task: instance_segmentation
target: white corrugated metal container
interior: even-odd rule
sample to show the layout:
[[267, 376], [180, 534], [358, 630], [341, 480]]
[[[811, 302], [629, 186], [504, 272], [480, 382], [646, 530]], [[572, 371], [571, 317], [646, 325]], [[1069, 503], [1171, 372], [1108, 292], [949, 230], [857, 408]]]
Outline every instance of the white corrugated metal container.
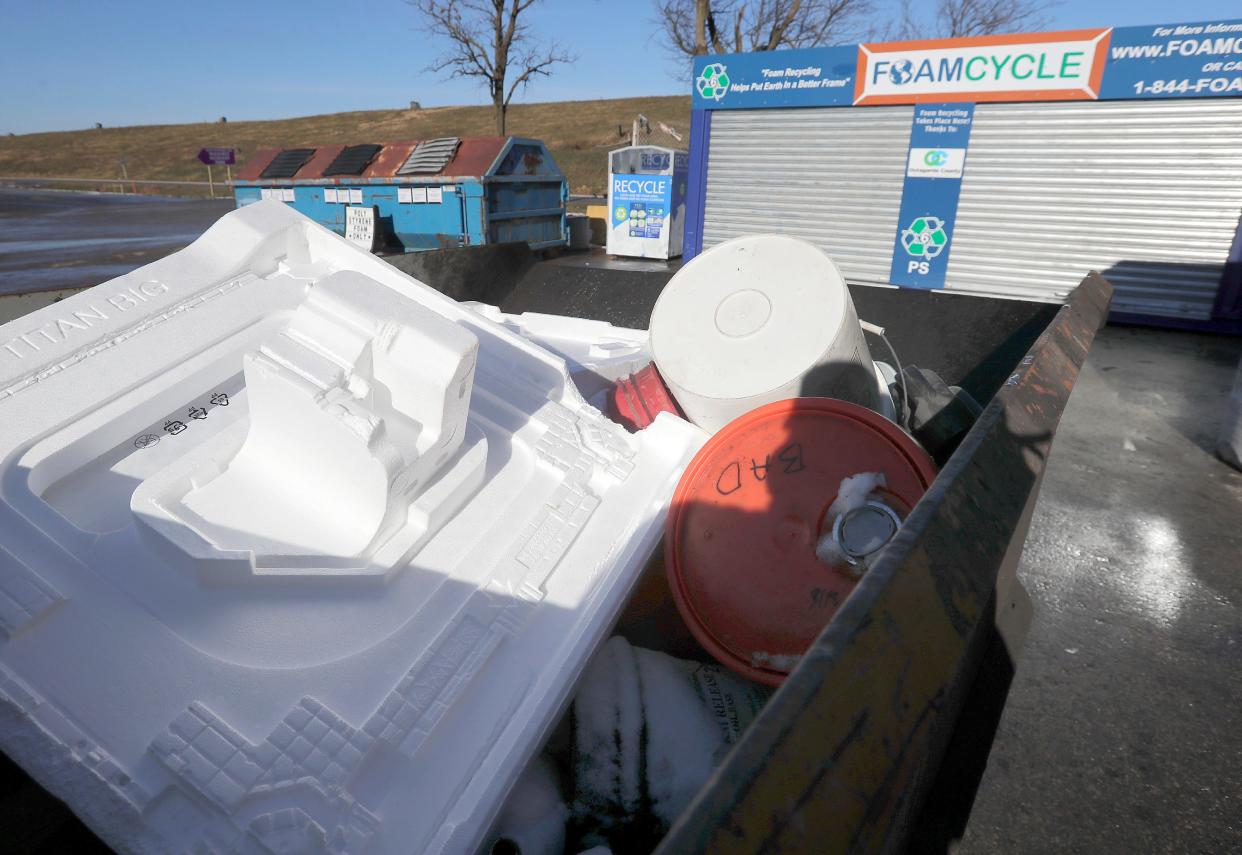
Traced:
[[950, 289], [1037, 299], [1064, 298], [1089, 268], [1104, 272], [1115, 287], [1114, 311], [1200, 319], [1208, 319], [1242, 208], [1242, 99], [1172, 100], [1156, 101], [980, 105], [975, 114], [947, 275]]
[[902, 197], [912, 106], [720, 111], [713, 113], [703, 232], [703, 249], [736, 237], [762, 233], [782, 233], [810, 241], [830, 254], [849, 281], [888, 283], [891, 254]]
[[[1116, 288], [1113, 310], [1186, 319], [1208, 319], [1242, 211], [1242, 99], [1171, 99], [1147, 101], [980, 104], [976, 108], [945, 283], [950, 290], [1059, 302], [1090, 269], [1106, 273]], [[703, 240], [704, 248], [741, 235], [774, 230], [808, 239], [830, 252], [850, 281], [887, 284], [904, 181], [912, 106], [718, 111], [712, 117]]]

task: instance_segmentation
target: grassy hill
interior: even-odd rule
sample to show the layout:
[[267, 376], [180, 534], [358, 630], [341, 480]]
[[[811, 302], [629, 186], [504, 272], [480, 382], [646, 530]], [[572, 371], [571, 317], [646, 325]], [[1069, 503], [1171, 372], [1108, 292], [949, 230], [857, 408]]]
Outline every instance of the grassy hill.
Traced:
[[[205, 169], [194, 157], [203, 146], [227, 146], [239, 149], [239, 162], [260, 148], [494, 134], [494, 123], [490, 107], [473, 106], [341, 113], [281, 120], [122, 127], [0, 137], [0, 177], [120, 177], [119, 159], [125, 158], [131, 179], [205, 180]], [[690, 96], [658, 97], [514, 105], [508, 112], [507, 130], [514, 135], [535, 137], [546, 141], [568, 179], [572, 193], [602, 192], [606, 184], [606, 152], [624, 143], [617, 132], [620, 124], [628, 137], [631, 122], [640, 113], [647, 115], [654, 129], [658, 120], [673, 126], [688, 139]], [[651, 142], [675, 146], [675, 141], [656, 131]]]

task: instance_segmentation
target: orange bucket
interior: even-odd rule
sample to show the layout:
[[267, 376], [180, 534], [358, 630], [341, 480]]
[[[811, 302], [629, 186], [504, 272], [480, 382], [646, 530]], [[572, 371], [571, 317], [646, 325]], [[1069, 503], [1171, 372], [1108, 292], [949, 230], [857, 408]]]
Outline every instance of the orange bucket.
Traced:
[[884, 484], [869, 494], [863, 514], [875, 517], [854, 526], [875, 542], [875, 521], [890, 527], [882, 539], [885, 544], [936, 477], [936, 468], [916, 442], [893, 423], [865, 407], [829, 398], [802, 398], [773, 402], [734, 420], [712, 437], [687, 468], [674, 494], [665, 540], [665, 558], [671, 591], [684, 620], [699, 642], [721, 663], [748, 678], [778, 686], [855, 587], [863, 567], [846, 548], [837, 561], [817, 558], [816, 547], [825, 532], [842, 531], [828, 516], [844, 480], [862, 473], [882, 473]]

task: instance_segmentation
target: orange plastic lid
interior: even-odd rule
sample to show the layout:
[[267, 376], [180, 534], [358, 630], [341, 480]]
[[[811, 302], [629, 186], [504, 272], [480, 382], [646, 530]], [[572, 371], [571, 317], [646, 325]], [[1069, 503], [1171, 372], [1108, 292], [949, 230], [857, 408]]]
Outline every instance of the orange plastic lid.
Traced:
[[935, 478], [935, 467], [916, 442], [890, 421], [865, 408], [832, 398], [801, 398], [770, 403], [733, 421], [712, 437], [687, 468], [675, 492], [669, 517], [665, 548], [670, 587], [681, 614], [700, 643], [724, 665], [752, 679], [778, 686], [851, 592], [859, 578], [847, 564], [825, 563], [814, 554], [823, 524], [843, 479], [863, 473], [882, 472], [887, 482], [877, 496], [903, 520]]

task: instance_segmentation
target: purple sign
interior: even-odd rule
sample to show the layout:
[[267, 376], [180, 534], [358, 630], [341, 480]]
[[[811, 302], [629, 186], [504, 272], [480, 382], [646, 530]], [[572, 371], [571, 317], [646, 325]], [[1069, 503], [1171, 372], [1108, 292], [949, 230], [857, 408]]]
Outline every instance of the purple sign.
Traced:
[[215, 147], [208, 147], [200, 150], [197, 157], [202, 163], [209, 165], [218, 165], [222, 164], [231, 165], [235, 164], [235, 150], [231, 148]]

